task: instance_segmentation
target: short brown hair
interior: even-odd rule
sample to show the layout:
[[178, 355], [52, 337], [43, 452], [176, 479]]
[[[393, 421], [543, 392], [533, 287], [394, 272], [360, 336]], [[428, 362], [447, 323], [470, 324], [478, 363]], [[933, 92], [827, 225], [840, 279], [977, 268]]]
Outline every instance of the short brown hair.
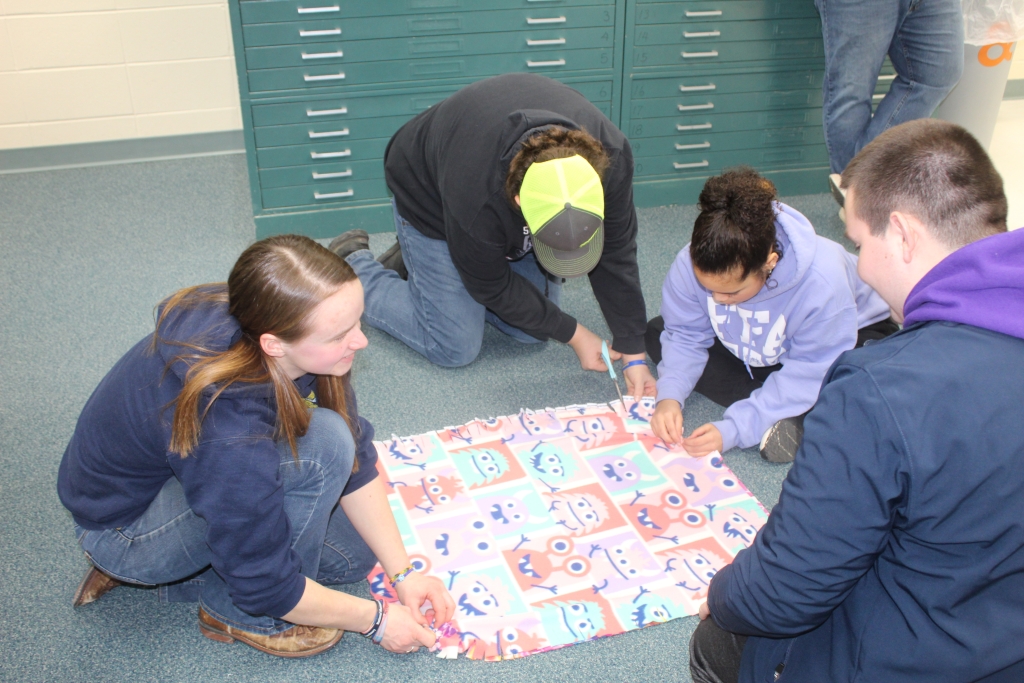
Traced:
[[578, 155], [586, 159], [602, 179], [605, 171], [610, 163], [608, 155], [600, 142], [584, 130], [572, 130], [557, 126], [553, 126], [527, 138], [510, 163], [505, 185], [506, 196], [511, 204], [515, 205], [515, 198], [519, 193], [525, 174], [532, 164], [560, 158], [566, 158]]
[[1007, 203], [1002, 180], [984, 149], [968, 131], [955, 124], [935, 119], [919, 119], [899, 125], [884, 132], [862, 149], [842, 172], [842, 187], [854, 189], [856, 200], [856, 214], [870, 226], [871, 234], [877, 237], [885, 234], [892, 211], [906, 211], [925, 223], [939, 241], [949, 248], [956, 249], [989, 235], [1006, 231]]

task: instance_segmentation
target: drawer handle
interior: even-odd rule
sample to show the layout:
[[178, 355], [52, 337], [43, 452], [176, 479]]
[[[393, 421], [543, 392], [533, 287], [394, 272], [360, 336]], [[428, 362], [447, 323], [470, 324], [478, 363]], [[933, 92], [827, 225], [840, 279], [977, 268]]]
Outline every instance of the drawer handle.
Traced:
[[306, 109], [306, 113], [308, 117], [324, 116], [331, 115], [340, 115], [348, 113], [347, 107], [342, 107], [337, 109], [319, 110]]
[[706, 142], [695, 144], [682, 144], [676, 143], [674, 148], [678, 151], [684, 151], [689, 150], [710, 148], [711, 144], [709, 141], [704, 141]]
[[353, 175], [353, 171], [351, 169], [341, 172], [324, 173], [312, 172], [312, 178], [315, 180], [349, 177]]
[[304, 60], [316, 59], [337, 58], [343, 57], [343, 51], [339, 50], [335, 52], [309, 53], [301, 53], [301, 58]]
[[890, 75], [879, 75], [877, 78], [878, 81], [892, 81], [896, 78], [896, 74], [892, 74]]
[[709, 103], [697, 105], [677, 105], [678, 111], [683, 112], [687, 111], [704, 110], [709, 110], [714, 108], [714, 104], [710, 102]]
[[318, 36], [341, 35], [343, 29], [339, 28], [333, 28], [335, 29], [315, 30], [299, 30], [299, 37], [314, 37]]
[[315, 152], [310, 152], [311, 159], [320, 159], [349, 157], [352, 154], [350, 149], [347, 150], [336, 152], [319, 153]]
[[353, 197], [354, 193], [354, 188], [343, 192], [331, 193], [322, 194], [318, 192], [314, 192], [314, 198], [318, 200]]
[[526, 65], [532, 68], [537, 67], [564, 66], [566, 63], [565, 59], [557, 59], [559, 60], [541, 61], [537, 61], [527, 60]]
[[309, 131], [309, 138], [312, 139], [347, 136], [351, 133], [348, 128], [336, 131], [320, 132]]
[[685, 163], [673, 162], [673, 167], [676, 169], [681, 169], [698, 168], [710, 166], [708, 160], [704, 160], [700, 162], [689, 163]]
[[548, 18], [535, 18], [527, 17], [526, 20], [528, 25], [554, 24], [559, 23], [565, 23], [567, 20], [565, 16], [558, 16], [560, 17]]
[[688, 18], [709, 17], [713, 17], [722, 16], [723, 12], [720, 10], [711, 10], [709, 11], [685, 11], [685, 16]]
[[332, 6], [308, 7], [297, 7], [297, 14], [305, 14], [328, 13], [340, 11], [340, 5], [334, 5]]
[[721, 36], [721, 32], [718, 30], [714, 30], [712, 31], [697, 32], [693, 32], [683, 31], [683, 38], [696, 38], [717, 37]]
[[684, 125], [678, 124], [676, 125], [677, 131], [709, 130], [712, 129], [712, 123], [706, 123], [702, 124]]
[[566, 38], [558, 38], [556, 39], [527, 39], [526, 42], [528, 46], [537, 46], [560, 45], [566, 44]]
[[340, 80], [345, 79], [345, 72], [340, 72], [336, 74], [316, 75], [304, 75], [303, 77], [305, 82]]
[[716, 84], [706, 84], [708, 85], [688, 86], [680, 85], [678, 89], [682, 92], [711, 91], [716, 90]]
[[715, 57], [719, 56], [718, 50], [710, 50], [712, 51], [696, 52], [687, 52], [685, 51], [681, 52], [681, 56], [685, 59], [692, 58], [702, 58]]

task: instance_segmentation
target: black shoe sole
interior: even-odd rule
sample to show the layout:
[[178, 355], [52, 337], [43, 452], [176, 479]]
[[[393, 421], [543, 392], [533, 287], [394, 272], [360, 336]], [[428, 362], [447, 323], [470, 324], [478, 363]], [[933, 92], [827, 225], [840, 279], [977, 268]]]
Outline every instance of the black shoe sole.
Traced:
[[789, 418], [780, 421], [774, 425], [763, 447], [759, 451], [762, 458], [768, 462], [779, 463], [786, 463], [793, 462], [803, 438], [803, 426], [801, 418]]

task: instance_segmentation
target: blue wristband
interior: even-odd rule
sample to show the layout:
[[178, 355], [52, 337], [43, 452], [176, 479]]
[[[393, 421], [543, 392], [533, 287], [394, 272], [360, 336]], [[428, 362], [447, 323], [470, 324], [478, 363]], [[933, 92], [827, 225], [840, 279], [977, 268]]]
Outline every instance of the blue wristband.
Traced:
[[646, 365], [646, 361], [641, 359], [637, 359], [627, 363], [622, 366], [622, 370], [625, 370], [629, 368], [638, 365], [642, 365], [640, 364]]

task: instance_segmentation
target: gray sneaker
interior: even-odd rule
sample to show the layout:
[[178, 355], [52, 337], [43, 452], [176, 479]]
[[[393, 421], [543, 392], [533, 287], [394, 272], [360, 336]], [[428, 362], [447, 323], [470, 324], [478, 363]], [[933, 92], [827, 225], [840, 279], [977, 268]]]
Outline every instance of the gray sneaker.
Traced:
[[408, 280], [408, 271], [405, 265], [400, 245], [397, 240], [396, 243], [376, 259], [387, 269], [395, 271], [404, 280]]
[[845, 202], [846, 190], [841, 187], [842, 179], [842, 175], [833, 173], [828, 178], [830, 190], [835, 201], [841, 208], [845, 206]]
[[793, 462], [797, 451], [802, 441], [803, 433], [803, 416], [782, 419], [776, 423], [765, 432], [760, 443], [759, 449], [761, 457], [767, 461], [777, 463], [786, 463]]
[[333, 239], [327, 248], [343, 259], [358, 250], [369, 249], [369, 242], [368, 233], [364, 230], [356, 229], [345, 232]]

